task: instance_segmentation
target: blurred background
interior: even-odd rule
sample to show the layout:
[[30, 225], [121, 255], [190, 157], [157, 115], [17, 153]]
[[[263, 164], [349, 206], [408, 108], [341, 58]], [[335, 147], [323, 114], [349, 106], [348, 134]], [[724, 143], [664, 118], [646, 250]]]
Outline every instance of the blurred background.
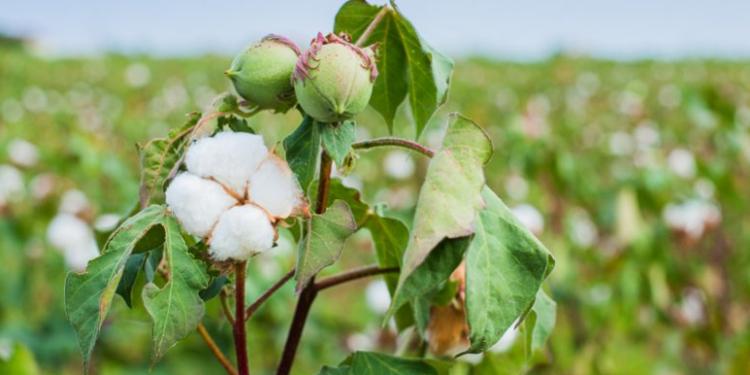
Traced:
[[[512, 331], [486, 356], [465, 358], [452, 374], [548, 373], [553, 374], [747, 374], [750, 364], [750, 128], [750, 3], [743, 1], [642, 1], [514, 2], [485, 0], [460, 3], [402, 1], [398, 5], [428, 42], [457, 60], [449, 102], [434, 118], [420, 141], [437, 147], [449, 112], [458, 110], [486, 127], [497, 149], [486, 171], [489, 184], [552, 251], [558, 263], [545, 288], [558, 303], [557, 324], [544, 353], [520, 370]], [[182, 124], [187, 112], [205, 109], [216, 95], [231, 88], [222, 74], [235, 54], [247, 44], [271, 32], [287, 35], [302, 45], [318, 31], [331, 31], [339, 1], [222, 2], [214, 5], [199, 1], [106, 2], [89, 0], [72, 3], [35, 0], [0, 4], [0, 349], [0, 374], [81, 373], [81, 360], [74, 332], [65, 319], [62, 304], [65, 273], [80, 269], [97, 253], [104, 236], [137, 202], [139, 174], [136, 145]], [[389, 302], [384, 282], [368, 279], [318, 297], [304, 334], [295, 373], [314, 374], [322, 364], [336, 365], [352, 350], [394, 351], [397, 344], [392, 328], [379, 325]], [[418, 156], [392, 149], [364, 153], [344, 183], [360, 189], [368, 203], [382, 202], [408, 223], [427, 164]], [[149, 374], [150, 323], [142, 307], [130, 311], [118, 296], [93, 357], [97, 374]], [[269, 374], [277, 363], [295, 301], [291, 285], [287, 285], [248, 324], [251, 368]], [[190, 336], [150, 370], [154, 374], [203, 374], [223, 372], [196, 334]], [[279, 249], [250, 263], [247, 299], [252, 299], [294, 265], [294, 245], [284, 232]], [[301, 120], [295, 112], [280, 116], [262, 113], [250, 120], [270, 144], [281, 141]], [[349, 241], [342, 261], [326, 273], [373, 262], [369, 235], [363, 231]], [[231, 352], [231, 328], [221, 317], [218, 299], [208, 301], [205, 323], [227, 353]], [[360, 117], [359, 138], [387, 135], [387, 126], [371, 109]], [[406, 110], [397, 116], [396, 136], [415, 136]]]

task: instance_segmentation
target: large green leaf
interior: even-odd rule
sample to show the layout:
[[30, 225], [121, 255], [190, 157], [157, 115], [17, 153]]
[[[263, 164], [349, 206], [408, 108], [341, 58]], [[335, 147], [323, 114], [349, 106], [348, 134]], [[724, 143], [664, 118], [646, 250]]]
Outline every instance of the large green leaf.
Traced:
[[351, 149], [351, 145], [355, 140], [356, 123], [353, 121], [345, 121], [339, 124], [334, 123], [330, 124], [320, 124], [320, 129], [322, 144], [328, 154], [340, 169], [344, 164], [345, 159]]
[[318, 375], [438, 375], [437, 371], [428, 363], [420, 360], [395, 357], [380, 353], [372, 352], [355, 352], [337, 368], [325, 366]]
[[298, 291], [305, 287], [314, 276], [324, 268], [334, 263], [340, 257], [345, 241], [357, 228], [356, 222], [348, 205], [343, 201], [337, 200], [329, 207], [324, 214], [315, 214], [307, 223], [303, 239], [299, 245], [296, 273], [297, 287]]
[[529, 318], [533, 317], [534, 324], [531, 330], [531, 340], [529, 340], [529, 352], [532, 353], [544, 347], [544, 345], [551, 333], [556, 321], [556, 304], [541, 288], [537, 293], [534, 304], [529, 314]]
[[467, 318], [470, 329], [471, 352], [484, 351], [497, 342], [505, 331], [532, 306], [542, 282], [554, 263], [549, 252], [514, 216], [495, 193], [486, 187], [481, 194], [487, 206], [479, 212], [474, 238], [466, 253], [466, 296]]
[[204, 313], [204, 304], [198, 293], [209, 285], [209, 277], [201, 263], [190, 254], [180, 231], [178, 223], [171, 217], [165, 217], [163, 223], [165, 234], [163, 254], [167, 267], [168, 281], [161, 289], [154, 283], [147, 284], [144, 288], [142, 294], [145, 308], [153, 320], [153, 361], [157, 360], [178, 341], [194, 330], [200, 322]]
[[[452, 61], [443, 55], [437, 53], [422, 40], [410, 22], [396, 9], [388, 7], [380, 22], [366, 41], [365, 45], [377, 43], [377, 64], [379, 76], [375, 83], [370, 103], [383, 117], [391, 130], [397, 109], [408, 95], [410, 107], [415, 121], [418, 136], [439, 106], [444, 103], [453, 65]], [[350, 0], [342, 6], [336, 16], [334, 28], [335, 32], [348, 32], [356, 41], [370, 24], [376, 17], [383, 7], [371, 5], [362, 0]]]
[[164, 202], [164, 184], [172, 171], [180, 160], [185, 147], [189, 140], [189, 136], [193, 127], [197, 124], [200, 119], [200, 113], [191, 113], [186, 123], [181, 127], [172, 131], [168, 137], [153, 139], [139, 147], [140, 151], [141, 165], [140, 198], [141, 207], [145, 207], [149, 204], [159, 204]]
[[124, 300], [128, 307], [132, 307], [132, 291], [138, 274], [145, 263], [146, 257], [148, 253], [144, 253], [132, 254], [127, 261], [121, 278], [116, 290], [116, 293], [120, 295]]
[[165, 207], [153, 205], [148, 207], [124, 222], [114, 233], [105, 246], [101, 255], [89, 262], [86, 271], [82, 273], [70, 273], [66, 279], [65, 292], [65, 311], [68, 319], [76, 331], [86, 367], [99, 332], [110, 307], [114, 295], [130, 255], [140, 240], [153, 226], [161, 224], [166, 212]]
[[319, 150], [321, 141], [320, 138], [319, 126], [311, 117], [305, 116], [302, 122], [296, 130], [284, 139], [283, 143], [286, 155], [286, 159], [290, 167], [295, 174], [303, 190], [306, 190], [314, 178], [317, 169]]
[[413, 272], [399, 283], [388, 312], [386, 315], [386, 319], [393, 315], [396, 311], [408, 302], [414, 302], [415, 300], [439, 289], [461, 262], [464, 254], [471, 240], [471, 236], [461, 237], [462, 238], [445, 239], [432, 251], [424, 262]]
[[[442, 146], [430, 162], [417, 204], [411, 235], [405, 253], [398, 287], [391, 309], [398, 308], [397, 303], [403, 303], [415, 295], [407, 289], [414, 284], [406, 282], [424, 262], [440, 242], [447, 238], [464, 237], [473, 234], [476, 212], [484, 206], [480, 194], [484, 181], [483, 166], [491, 155], [492, 147], [488, 137], [478, 125], [459, 115], [453, 114], [451, 118]], [[400, 293], [407, 293], [406, 296], [399, 296]]]

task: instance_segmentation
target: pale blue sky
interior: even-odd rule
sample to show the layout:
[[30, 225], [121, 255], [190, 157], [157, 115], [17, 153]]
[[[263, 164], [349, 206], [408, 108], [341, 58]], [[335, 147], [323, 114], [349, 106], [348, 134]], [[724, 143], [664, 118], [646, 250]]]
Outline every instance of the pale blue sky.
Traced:
[[[578, 51], [604, 57], [619, 58], [708, 56], [723, 57], [750, 57], [750, 0], [639, 0], [519, 1], [477, 0], [473, 1], [421, 0], [402, 0], [397, 4], [432, 45], [452, 55], [478, 54], [515, 59], [540, 58], [561, 49]], [[322, 0], [280, 0], [262, 1], [140, 0], [118, 1], [92, 0], [9, 0], [0, 6], [0, 30], [32, 36], [39, 40], [45, 51], [66, 54], [90, 53], [105, 50], [154, 53], [164, 55], [212, 52], [232, 54], [249, 42], [271, 32], [287, 35], [298, 42], [308, 41], [317, 31], [330, 31], [336, 10], [344, 1]]]

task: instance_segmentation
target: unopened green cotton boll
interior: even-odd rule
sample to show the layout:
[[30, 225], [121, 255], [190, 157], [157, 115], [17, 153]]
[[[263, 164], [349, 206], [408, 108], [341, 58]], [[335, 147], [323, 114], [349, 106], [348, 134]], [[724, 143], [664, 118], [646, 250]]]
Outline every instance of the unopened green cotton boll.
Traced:
[[363, 110], [368, 105], [377, 73], [371, 50], [359, 48], [342, 37], [332, 34], [325, 37], [321, 33], [313, 40], [309, 49], [299, 57], [293, 76], [295, 93], [298, 101], [304, 111], [318, 121], [326, 123], [338, 122], [349, 119]]
[[251, 105], [260, 109], [270, 109], [283, 113], [295, 105], [294, 90], [291, 83], [291, 76], [300, 53], [299, 48], [291, 41], [284, 37], [276, 35], [269, 35], [251, 46], [235, 58], [229, 70], [225, 72], [232, 82], [237, 93]]

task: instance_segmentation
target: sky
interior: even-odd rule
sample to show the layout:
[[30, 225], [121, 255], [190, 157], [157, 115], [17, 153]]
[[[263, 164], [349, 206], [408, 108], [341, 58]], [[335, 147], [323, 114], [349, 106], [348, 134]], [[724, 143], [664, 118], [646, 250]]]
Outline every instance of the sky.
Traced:
[[[750, 0], [616, 0], [556, 0], [521, 1], [479, 0], [403, 0], [396, 3], [431, 45], [453, 56], [479, 55], [518, 60], [540, 59], [562, 50], [615, 59], [705, 57], [750, 58]], [[36, 40], [41, 51], [48, 54], [77, 55], [110, 51], [164, 55], [186, 55], [208, 53], [235, 54], [247, 44], [270, 32], [285, 35], [300, 43], [305, 43], [319, 31], [331, 31], [336, 10], [344, 2], [331, 0], [274, 0], [270, 1], [142, 0], [113, 1], [105, 0], [9, 0], [0, 5], [0, 32], [30, 37]]]

